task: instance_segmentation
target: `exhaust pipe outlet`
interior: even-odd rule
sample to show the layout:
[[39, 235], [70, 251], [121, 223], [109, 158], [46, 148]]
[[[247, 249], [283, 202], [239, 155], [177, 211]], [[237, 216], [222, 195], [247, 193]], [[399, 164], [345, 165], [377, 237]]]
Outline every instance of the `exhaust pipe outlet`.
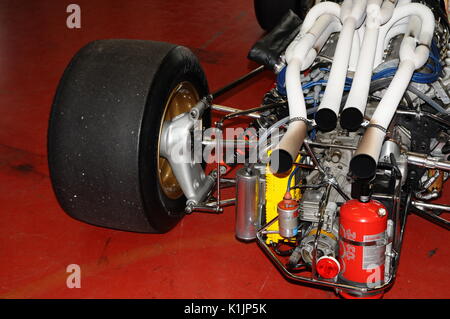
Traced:
[[369, 155], [365, 154], [358, 154], [353, 157], [350, 163], [350, 169], [353, 174], [356, 178], [363, 179], [369, 179], [375, 175], [376, 171], [377, 163], [374, 158]]
[[[334, 56], [325, 92], [315, 117], [316, 124], [321, 131], [328, 132], [336, 128], [344, 87], [352, 50], [360, 50], [354, 47], [353, 48], [355, 32], [361, 25], [365, 19], [365, 15], [367, 0], [360, 0], [356, 1], [348, 0], [344, 0], [341, 7], [340, 18], [343, 23], [342, 27], [336, 47]], [[359, 42], [354, 43], [359, 46]]]
[[349, 107], [345, 109], [341, 112], [340, 119], [340, 123], [341, 127], [350, 131], [354, 131], [358, 130], [361, 126], [362, 121], [363, 123], [364, 116], [362, 112], [358, 108], [354, 107]]
[[270, 168], [273, 173], [285, 173], [291, 169], [306, 136], [308, 123], [305, 101], [301, 87], [301, 82], [300, 71], [306, 69], [314, 60], [321, 48], [332, 33], [340, 30], [341, 25], [338, 19], [340, 15], [341, 7], [335, 3], [329, 2], [323, 2], [313, 7], [306, 16], [299, 33], [286, 50], [285, 55], [287, 63], [286, 78], [286, 87], [288, 100], [290, 123], [287, 131], [278, 145], [272, 152], [270, 156]]
[[414, 3], [397, 8], [393, 15], [394, 21], [412, 14], [416, 18], [410, 20], [408, 30], [403, 39], [399, 50], [400, 63], [396, 73], [372, 117], [369, 125], [350, 163], [350, 169], [356, 178], [369, 178], [375, 175], [377, 166], [387, 129], [406, 90], [415, 70], [423, 66], [426, 62], [429, 56], [429, 48], [433, 35], [435, 26], [433, 13], [429, 8], [424, 5]]
[[386, 23], [392, 17], [396, 3], [389, 1], [373, 0], [369, 0], [366, 10], [366, 15], [365, 30], [361, 50], [358, 59], [357, 65], [350, 92], [340, 116], [340, 123], [341, 127], [350, 131], [356, 131], [362, 122], [366, 107], [370, 88], [371, 79], [377, 47], [377, 43], [379, 36], [379, 30], [381, 25]]
[[299, 121], [292, 122], [289, 126], [289, 128], [276, 148], [272, 152], [270, 156], [270, 163], [269, 161], [270, 170], [275, 174], [280, 174], [288, 172], [291, 169], [294, 162], [298, 155], [300, 149], [306, 136], [307, 132], [307, 128], [306, 121], [298, 120]]
[[315, 118], [316, 123], [322, 132], [329, 132], [335, 129], [337, 124], [337, 115], [332, 109], [324, 107], [326, 108], [319, 109], [316, 113]]
[[379, 127], [375, 126], [369, 126], [359, 144], [358, 148], [350, 162], [350, 171], [352, 172], [353, 176], [359, 179], [369, 179], [375, 176], [377, 165], [386, 132]]

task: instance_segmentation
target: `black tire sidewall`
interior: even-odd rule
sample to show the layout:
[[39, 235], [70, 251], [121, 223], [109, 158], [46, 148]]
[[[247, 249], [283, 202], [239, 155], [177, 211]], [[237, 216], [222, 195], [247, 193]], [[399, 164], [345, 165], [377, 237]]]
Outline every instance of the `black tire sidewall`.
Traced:
[[[60, 205], [68, 215], [80, 221], [97, 226], [127, 231], [149, 233], [164, 233], [174, 227], [184, 214], [185, 198], [174, 200], [167, 198], [160, 189], [157, 169], [159, 132], [166, 102], [171, 91], [179, 82], [190, 81], [197, 90], [200, 98], [208, 93], [206, 78], [195, 55], [187, 48], [163, 42], [120, 39], [95, 40], [79, 50], [66, 68], [57, 88], [50, 116], [47, 140], [49, 173], [53, 190]], [[204, 117], [204, 126], [211, 125], [208, 111]]]
[[[145, 209], [150, 222], [159, 232], [165, 232], [169, 230], [184, 216], [184, 211], [187, 197], [183, 196], [175, 200], [170, 198], [165, 195], [159, 183], [158, 173], [157, 169], [159, 156], [158, 152], [159, 132], [166, 103], [173, 89], [180, 83], [184, 81], [190, 82], [196, 89], [200, 98], [208, 94], [208, 87], [205, 75], [197, 59], [193, 53], [184, 47], [178, 46], [171, 50], [164, 59], [159, 69], [156, 74], [150, 89], [145, 112], [141, 129], [139, 147], [139, 168], [141, 191]], [[210, 115], [207, 111], [203, 117], [203, 126], [207, 128], [210, 124]]]

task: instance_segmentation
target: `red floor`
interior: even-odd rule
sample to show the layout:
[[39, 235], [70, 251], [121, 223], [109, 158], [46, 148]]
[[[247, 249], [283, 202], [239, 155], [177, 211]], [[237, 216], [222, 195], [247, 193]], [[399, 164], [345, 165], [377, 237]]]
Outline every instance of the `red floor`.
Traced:
[[[166, 235], [151, 235], [127, 233], [89, 226], [70, 218], [60, 209], [51, 190], [46, 159], [46, 133], [49, 110], [57, 83], [68, 61], [79, 48], [91, 40], [103, 38], [130, 38], [166, 41], [188, 46], [199, 56], [213, 90], [257, 66], [246, 59], [247, 50], [263, 33], [256, 22], [251, 1], [212, 0], [206, 1], [147, 0], [121, 1], [75, 1], [81, 6], [82, 28], [74, 31], [66, 27], [66, 6], [71, 2], [46, 0], [24, 1], [0, 0], [0, 214], [0, 298], [337, 298], [332, 291], [314, 289], [293, 284], [285, 280], [255, 244], [243, 244], [234, 238], [234, 210], [230, 208], [222, 215], [194, 214], [185, 218], [178, 226]], [[450, 298], [449, 247], [450, 233], [415, 216], [410, 216], [408, 224], [397, 282], [384, 298]], [[268, 72], [234, 95], [229, 94], [218, 101], [222, 104], [239, 107], [257, 106], [266, 90], [271, 87], [273, 79]], [[81, 289], [67, 289], [66, 284], [66, 266], [73, 263], [81, 265]], [[449, 189], [442, 202], [449, 201]]]

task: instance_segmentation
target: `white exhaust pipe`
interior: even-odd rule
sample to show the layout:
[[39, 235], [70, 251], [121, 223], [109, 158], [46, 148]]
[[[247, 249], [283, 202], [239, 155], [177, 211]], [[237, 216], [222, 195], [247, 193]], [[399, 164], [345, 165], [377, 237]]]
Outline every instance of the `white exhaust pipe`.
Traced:
[[[384, 51], [386, 47], [392, 38], [398, 35], [406, 33], [408, 31], [410, 15], [407, 15], [402, 18], [392, 16], [390, 20], [386, 23], [380, 27], [379, 35], [377, 45], [377, 51], [375, 57], [374, 67], [377, 67], [381, 63], [383, 59]], [[412, 0], [398, 0], [394, 13], [397, 14], [401, 11], [397, 10], [399, 7], [410, 4]]]
[[287, 64], [286, 77], [286, 86], [289, 110], [289, 114], [291, 121], [285, 134], [276, 148], [272, 152], [270, 156], [270, 167], [273, 173], [282, 173], [290, 170], [307, 133], [307, 125], [306, 121], [307, 117], [306, 108], [303, 92], [301, 89], [301, 78], [300, 71], [305, 69], [311, 65], [321, 48], [332, 33], [340, 30], [340, 24], [336, 19], [340, 14], [340, 6], [335, 3], [328, 2], [324, 2], [315, 6], [311, 9], [306, 17], [299, 34], [289, 46], [286, 51], [285, 55]]
[[343, 24], [342, 30], [336, 48], [334, 58], [325, 92], [315, 118], [316, 123], [321, 131], [331, 131], [336, 127], [338, 115], [342, 98], [352, 47], [355, 30], [360, 27], [364, 20], [367, 0], [345, 0], [341, 8], [341, 13], [340, 17]]
[[435, 25], [434, 16], [432, 12], [427, 6], [416, 3], [412, 3], [395, 9], [394, 14], [391, 20], [397, 21], [407, 16], [414, 16], [419, 18], [411, 18], [408, 32], [405, 36], [401, 44], [399, 55], [400, 55], [400, 62], [398, 70], [373, 115], [369, 125], [350, 163], [350, 169], [356, 178], [372, 178], [375, 174], [377, 165], [386, 131], [405, 92], [415, 70], [423, 66], [428, 59], [432, 39]]
[[366, 11], [365, 33], [363, 39], [362, 48], [359, 57], [356, 71], [353, 79], [352, 86], [345, 105], [340, 116], [340, 124], [342, 128], [352, 131], [358, 130], [363, 120], [368, 97], [377, 46], [380, 25], [386, 23], [393, 15], [395, 4], [388, 0], [383, 2], [381, 7], [382, 0], [369, 0]]

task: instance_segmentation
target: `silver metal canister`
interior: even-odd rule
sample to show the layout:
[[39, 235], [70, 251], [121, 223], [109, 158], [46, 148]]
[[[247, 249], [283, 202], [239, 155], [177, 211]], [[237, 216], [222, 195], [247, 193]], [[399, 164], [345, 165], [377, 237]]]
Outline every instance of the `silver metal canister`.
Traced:
[[299, 208], [298, 203], [294, 200], [288, 199], [284, 199], [278, 203], [277, 210], [279, 218], [278, 223], [279, 221], [279, 234], [283, 237], [287, 238], [292, 237], [297, 235], [298, 229], [298, 218], [299, 214], [298, 209]]
[[259, 196], [259, 190], [258, 173], [256, 170], [246, 167], [244, 167], [237, 171], [236, 176], [236, 203], [235, 207], [236, 211], [236, 218], [235, 233], [237, 238], [241, 240], [248, 241], [255, 239], [257, 230], [256, 226], [257, 222], [257, 216]]
[[390, 162], [390, 154], [392, 153], [397, 161], [398, 160], [399, 160], [401, 152], [400, 147], [396, 141], [390, 140], [386, 140], [383, 144], [380, 154], [379, 160], [383, 162], [391, 163]]
[[257, 170], [258, 176], [258, 198], [259, 196], [257, 211], [257, 217], [256, 228], [259, 229], [266, 223], [265, 219], [265, 217], [263, 221], [263, 214], [265, 210], [266, 200], [265, 196], [266, 192], [266, 170], [267, 164], [263, 163], [258, 163], [254, 165], [255, 170]]

